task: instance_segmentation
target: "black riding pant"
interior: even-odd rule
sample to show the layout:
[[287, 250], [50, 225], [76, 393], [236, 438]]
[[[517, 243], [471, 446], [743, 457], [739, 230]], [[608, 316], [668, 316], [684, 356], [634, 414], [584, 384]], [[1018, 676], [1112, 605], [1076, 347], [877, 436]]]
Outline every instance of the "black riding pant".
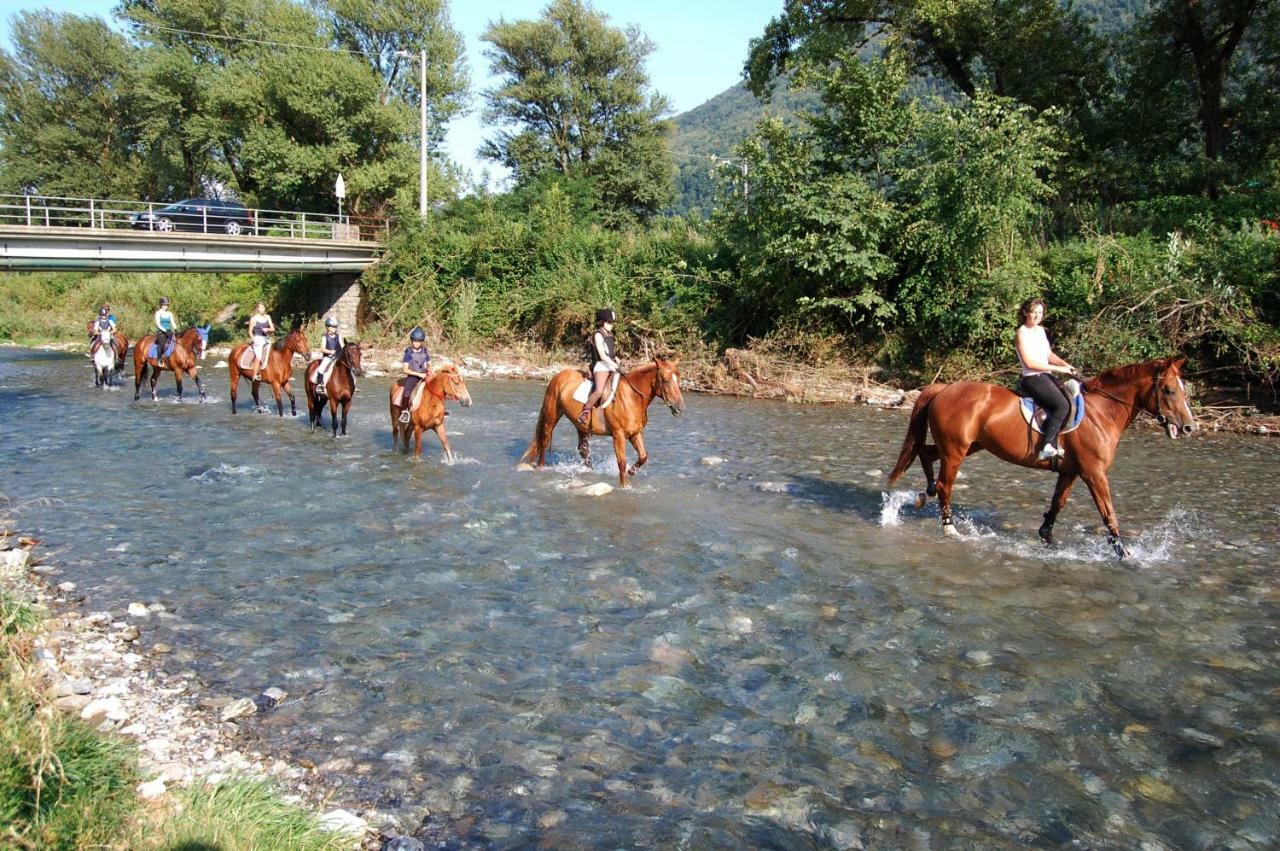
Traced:
[[1070, 401], [1054, 379], [1046, 373], [1022, 377], [1019, 383], [1020, 390], [1046, 410], [1046, 418], [1043, 427], [1044, 444], [1054, 444], [1070, 412]]
[[402, 408], [406, 410], [411, 409], [412, 403], [412, 395], [419, 382], [423, 380], [421, 377], [414, 375], [407, 375], [403, 381], [403, 385]]

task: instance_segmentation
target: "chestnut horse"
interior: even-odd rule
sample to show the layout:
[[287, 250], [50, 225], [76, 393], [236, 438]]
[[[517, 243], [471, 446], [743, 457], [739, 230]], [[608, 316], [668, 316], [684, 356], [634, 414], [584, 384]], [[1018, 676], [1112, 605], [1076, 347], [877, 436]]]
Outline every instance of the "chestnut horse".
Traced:
[[[1055, 470], [1058, 474], [1055, 491], [1038, 533], [1046, 544], [1052, 543], [1052, 528], [1077, 478], [1084, 479], [1108, 532], [1108, 539], [1121, 559], [1126, 555], [1107, 477], [1121, 434], [1142, 410], [1154, 416], [1172, 440], [1197, 428], [1181, 377], [1185, 356], [1116, 367], [1086, 381], [1086, 416], [1078, 428], [1058, 438], [1066, 456], [1048, 461], [1037, 459], [1037, 437], [1019, 413], [1020, 398], [1005, 387], [975, 382], [925, 386], [914, 406], [900, 454], [887, 482], [892, 486], [918, 456], [928, 484], [916, 505], [922, 508], [929, 496], [938, 495], [944, 532], [955, 534], [951, 513], [951, 491], [963, 458], [984, 449], [1004, 460], [1025, 467]], [[926, 427], [933, 437], [934, 445], [926, 445]], [[935, 481], [933, 463], [940, 460], [940, 471]]]
[[[545, 393], [532, 442], [521, 457], [520, 462], [536, 459], [536, 466], [543, 467], [555, 427], [562, 416], [568, 417], [578, 431], [578, 451], [584, 462], [590, 464], [589, 436], [611, 434], [618, 467], [620, 484], [625, 487], [629, 479], [649, 460], [643, 438], [648, 408], [655, 398], [661, 398], [676, 417], [684, 413], [685, 406], [679, 386], [678, 358], [669, 362], [656, 357], [653, 363], [623, 374], [619, 380], [615, 397], [608, 408], [594, 410], [588, 426], [579, 425], [576, 420], [583, 405], [573, 399], [574, 392], [586, 376], [581, 370], [565, 369], [552, 378]], [[634, 465], [627, 464], [626, 445], [628, 440], [637, 451], [638, 459]]]
[[[290, 384], [293, 370], [292, 357], [296, 354], [310, 360], [311, 349], [300, 322], [295, 322], [288, 333], [269, 347], [266, 365], [260, 369], [260, 376], [270, 384], [277, 406], [278, 415], [283, 417], [282, 387], [289, 397], [292, 417], [297, 415], [295, 396]], [[231, 408], [233, 415], [237, 412], [237, 399], [239, 380], [246, 371], [251, 379], [252, 396], [256, 409], [262, 410], [259, 394], [260, 380], [252, 380], [250, 370], [242, 370], [238, 363], [244, 352], [250, 348], [251, 343], [243, 343], [233, 348], [228, 358], [230, 384]]]
[[362, 362], [362, 351], [358, 342], [347, 342], [336, 358], [326, 383], [324, 396], [317, 395], [315, 377], [322, 361], [317, 360], [307, 365], [304, 375], [304, 388], [308, 403], [309, 418], [313, 431], [322, 424], [322, 415], [326, 397], [329, 405], [334, 438], [339, 434], [338, 409], [341, 405], [341, 434], [346, 436], [348, 413], [355, 391], [355, 378], [363, 375]]
[[412, 411], [410, 424], [399, 423], [399, 417], [404, 404], [411, 404], [411, 400], [402, 400], [402, 405], [395, 404], [395, 394], [398, 386], [403, 386], [403, 379], [398, 379], [390, 388], [389, 404], [393, 439], [393, 452], [399, 445], [399, 441], [403, 436], [403, 449], [407, 454], [409, 446], [409, 429], [413, 430], [415, 444], [414, 455], [420, 458], [423, 432], [429, 429], [435, 431], [442, 444], [445, 459], [451, 461], [454, 457], [448, 442], [444, 422], [446, 414], [445, 399], [453, 399], [460, 402], [464, 407], [471, 407], [472, 401], [461, 375], [454, 365], [448, 364], [441, 367], [424, 380], [426, 385], [421, 403], [417, 409]]
[[204, 358], [210, 327], [193, 326], [175, 335], [175, 343], [172, 355], [165, 359], [162, 352], [155, 358], [148, 358], [148, 352], [155, 339], [153, 334], [145, 335], [136, 342], [134, 348], [135, 384], [135, 401], [139, 400], [139, 390], [142, 380], [146, 377], [148, 365], [151, 369], [150, 386], [153, 402], [158, 399], [156, 385], [161, 369], [174, 370], [178, 400], [183, 396], [183, 374], [191, 375], [198, 388], [200, 399], [204, 400], [206, 394], [198, 372], [197, 360]]

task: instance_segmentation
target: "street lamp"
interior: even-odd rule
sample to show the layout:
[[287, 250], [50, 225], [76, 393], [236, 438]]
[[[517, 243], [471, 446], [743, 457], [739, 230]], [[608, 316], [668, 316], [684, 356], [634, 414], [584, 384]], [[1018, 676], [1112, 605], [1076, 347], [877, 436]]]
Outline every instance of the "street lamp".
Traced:
[[338, 201], [338, 220], [340, 226], [342, 222], [342, 211], [343, 201], [346, 194], [344, 176], [339, 171], [334, 189], [336, 197]]
[[[420, 217], [425, 219], [428, 214], [428, 204], [427, 195], [428, 191], [427, 164], [428, 160], [427, 141], [426, 65], [426, 50], [422, 49], [418, 57], [420, 68], [420, 118], [419, 205]], [[412, 60], [416, 57], [408, 51], [401, 50], [396, 52], [397, 56]]]

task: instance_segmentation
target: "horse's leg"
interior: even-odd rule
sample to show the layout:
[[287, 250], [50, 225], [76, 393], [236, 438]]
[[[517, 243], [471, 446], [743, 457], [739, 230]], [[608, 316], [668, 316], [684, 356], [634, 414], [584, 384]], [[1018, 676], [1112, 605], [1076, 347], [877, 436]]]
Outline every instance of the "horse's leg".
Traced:
[[443, 421], [433, 429], [442, 443], [445, 459], [450, 463], [455, 459], [448, 441], [445, 426]]
[[[424, 429], [415, 422], [411, 424], [414, 431], [414, 455], [415, 459], [419, 459], [421, 455], [422, 443], [422, 437]], [[407, 449], [408, 444], [407, 433], [405, 443]]]
[[1065, 505], [1071, 490], [1077, 478], [1077, 474], [1064, 472], [1059, 474], [1049, 508], [1044, 515], [1044, 521], [1037, 532], [1046, 546], [1053, 543], [1052, 533], [1058, 514]]
[[138, 402], [140, 395], [140, 387], [143, 380], [146, 376], [148, 368], [144, 360], [140, 364], [135, 360], [135, 395], [134, 400]]
[[153, 401], [158, 401], [158, 395], [156, 387], [160, 375], [161, 369], [158, 367], [152, 367], [150, 378], [150, 390]]
[[196, 384], [199, 398], [203, 402], [206, 398], [206, 392], [201, 379], [198, 373], [198, 367], [193, 365], [189, 370], [189, 373]]
[[253, 380], [251, 377], [251, 393], [254, 403], [256, 412], [261, 413], [263, 409], [260, 399], [259, 391], [260, 389], [260, 380]]
[[951, 498], [952, 490], [961, 462], [966, 453], [950, 451], [943, 453], [939, 447], [940, 463], [939, 474], [935, 483], [935, 487], [940, 505], [941, 521], [944, 533], [950, 535], [957, 535], [951, 513]]
[[927, 485], [926, 490], [919, 494], [916, 501], [916, 509], [920, 511], [925, 505], [929, 498], [937, 495], [934, 471], [934, 463], [940, 458], [936, 445], [925, 445], [920, 448], [918, 455], [921, 467], [925, 475]]
[[620, 486], [625, 487], [628, 481], [628, 470], [626, 452], [626, 439], [619, 429], [614, 432], [612, 436], [616, 459], [618, 465]]
[[[281, 384], [271, 380], [270, 384], [277, 406], [278, 416], [283, 417], [283, 409], [282, 388]], [[296, 414], [296, 409], [294, 413]]]
[[643, 438], [642, 432], [638, 432], [630, 438], [631, 445], [636, 449], [638, 456], [636, 463], [629, 468], [629, 475], [634, 476], [638, 471], [647, 461], [648, 457]]
[[[341, 402], [341, 435], [347, 436], [347, 427], [348, 413], [352, 400], [349, 396]], [[338, 407], [336, 403], [331, 403], [331, 419], [336, 419]], [[335, 437], [336, 435], [336, 424], [335, 426]]]
[[1087, 473], [1082, 471], [1081, 475], [1089, 489], [1103, 521], [1108, 531], [1108, 541], [1112, 546], [1119, 558], [1123, 559], [1128, 553], [1121, 540], [1120, 531], [1117, 517], [1114, 510], [1109, 484], [1105, 471], [1094, 473]]
[[177, 399], [181, 402], [183, 394], [183, 370], [180, 366], [173, 369], [177, 395]]
[[[291, 380], [287, 379], [283, 385], [284, 389], [287, 394], [290, 401], [291, 412], [291, 416], [296, 417], [296, 406], [295, 395], [291, 385]], [[279, 414], [282, 416], [282, 409]]]
[[231, 402], [231, 410], [234, 416], [237, 412], [237, 401], [240, 372], [236, 362], [235, 356], [228, 358], [229, 364], [230, 392]]

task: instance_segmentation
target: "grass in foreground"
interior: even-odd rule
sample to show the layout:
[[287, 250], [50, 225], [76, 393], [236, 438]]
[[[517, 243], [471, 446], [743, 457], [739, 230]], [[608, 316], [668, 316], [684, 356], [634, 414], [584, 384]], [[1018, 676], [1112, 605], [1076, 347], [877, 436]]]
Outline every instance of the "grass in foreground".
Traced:
[[166, 851], [288, 849], [292, 851], [333, 851], [352, 847], [352, 839], [320, 829], [316, 815], [283, 800], [266, 780], [232, 778], [217, 785], [178, 789], [157, 804], [145, 804], [134, 792], [140, 778], [134, 748], [121, 739], [94, 731], [78, 719], [54, 710], [46, 685], [29, 662], [32, 641], [42, 622], [42, 613], [0, 589], [0, 848], [24, 851], [92, 848]]

